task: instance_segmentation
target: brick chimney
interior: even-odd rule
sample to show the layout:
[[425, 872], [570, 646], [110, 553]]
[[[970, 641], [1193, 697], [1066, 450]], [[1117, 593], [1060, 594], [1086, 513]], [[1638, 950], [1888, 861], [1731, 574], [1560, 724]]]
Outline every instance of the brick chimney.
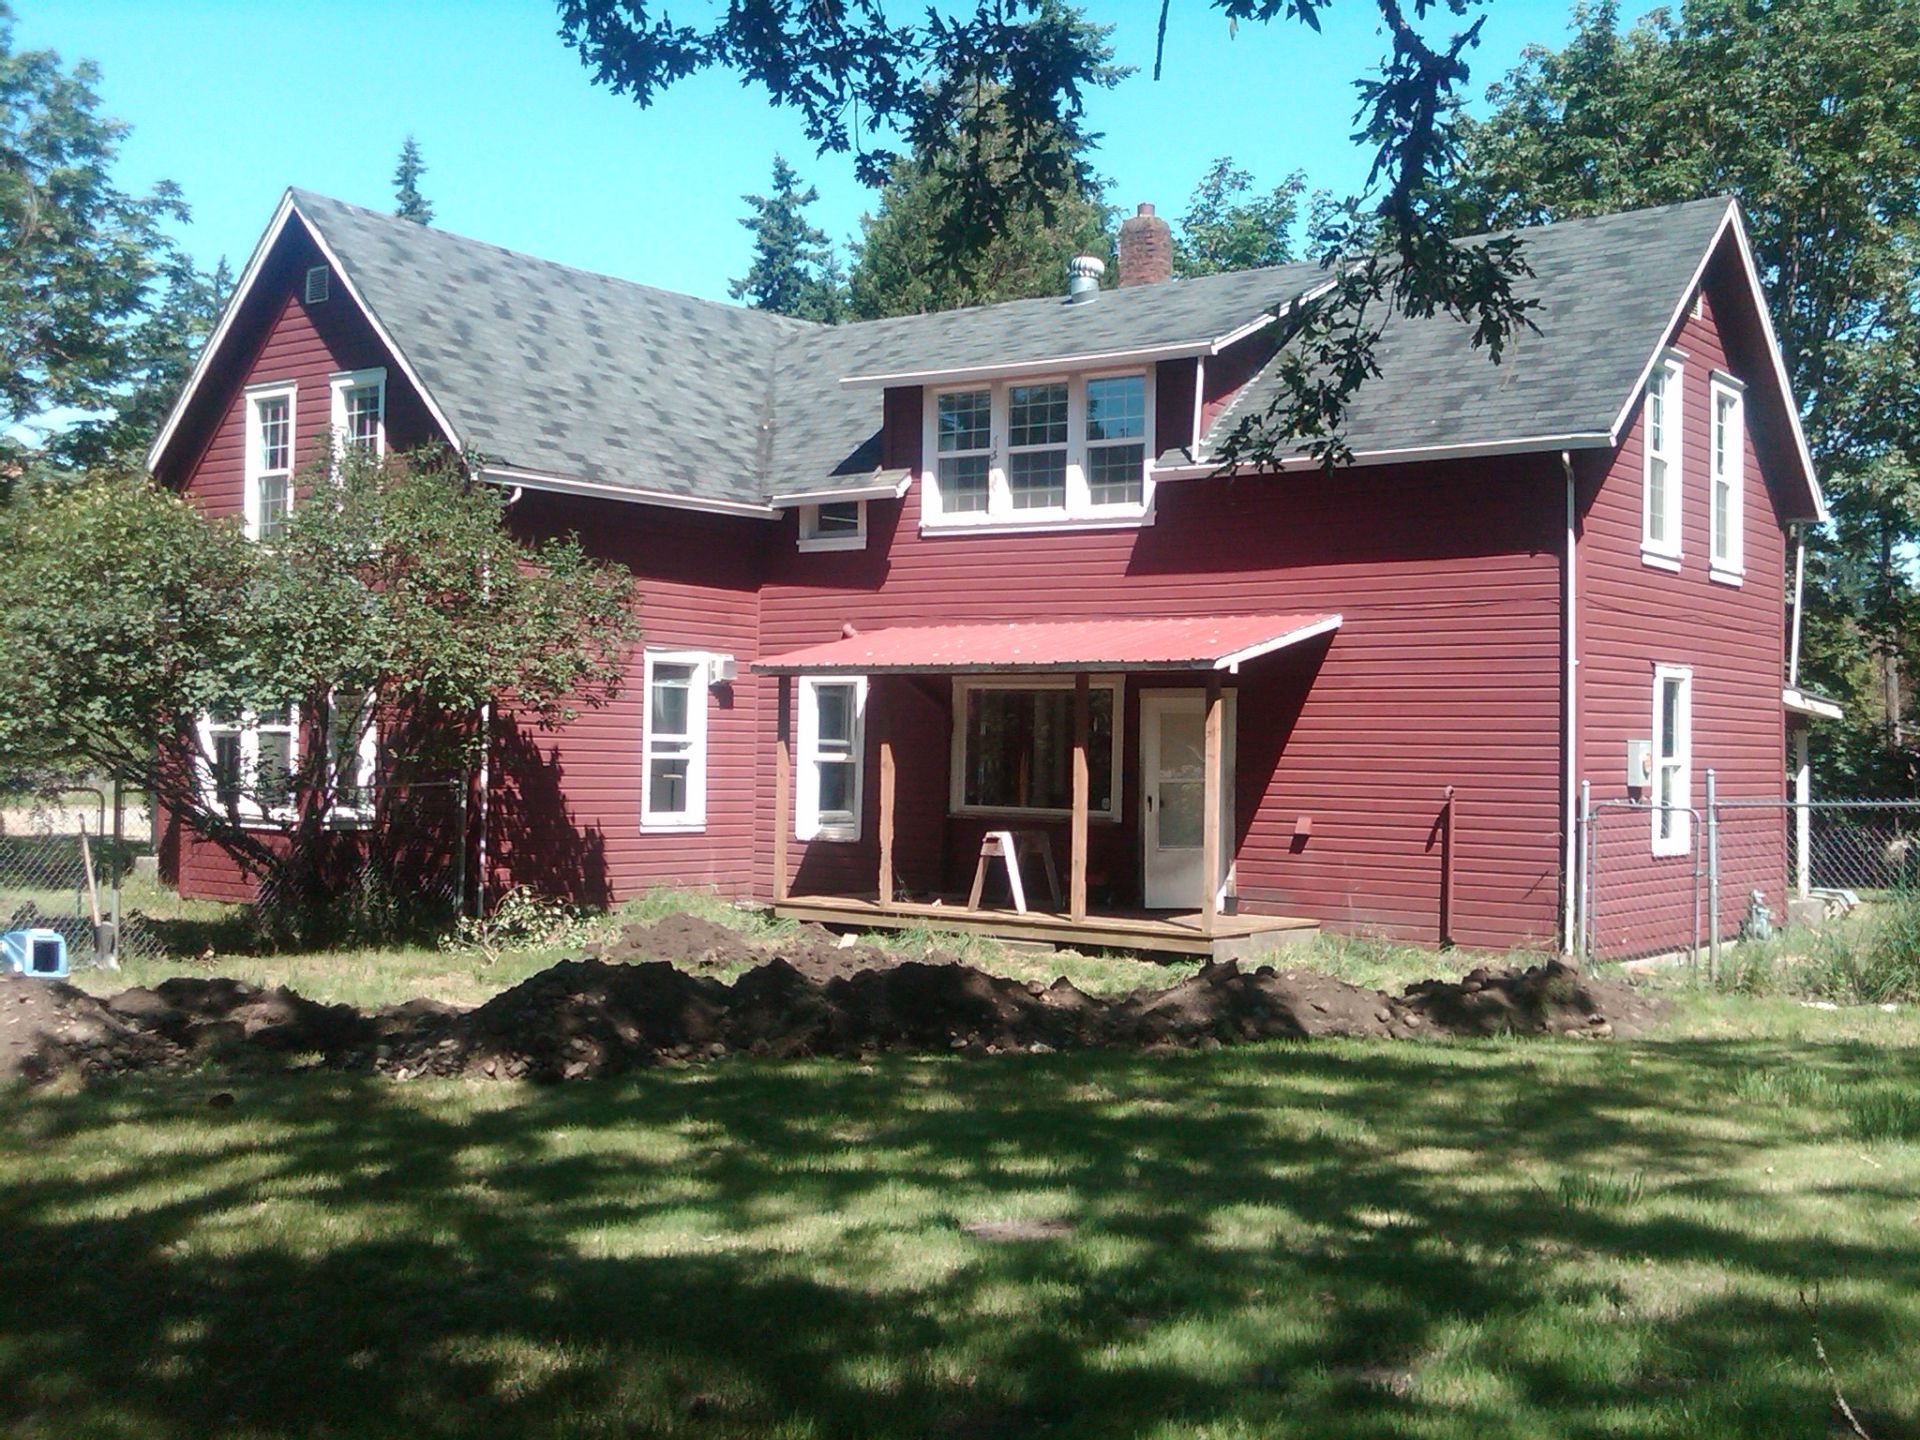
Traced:
[[1136, 215], [1122, 222], [1118, 242], [1118, 286], [1123, 287], [1160, 283], [1171, 279], [1173, 257], [1170, 227], [1166, 221], [1156, 216], [1152, 204], [1139, 204]]

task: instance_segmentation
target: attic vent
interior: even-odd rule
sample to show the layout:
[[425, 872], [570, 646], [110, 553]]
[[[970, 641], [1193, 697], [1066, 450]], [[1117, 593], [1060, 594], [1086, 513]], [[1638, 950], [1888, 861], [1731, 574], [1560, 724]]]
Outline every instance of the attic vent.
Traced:
[[1705, 319], [1706, 303], [1704, 289], [1695, 293], [1691, 309], [1691, 317], [1695, 320], [1701, 320]]
[[304, 292], [305, 302], [310, 305], [325, 302], [329, 297], [329, 271], [326, 265], [310, 267], [306, 272]]

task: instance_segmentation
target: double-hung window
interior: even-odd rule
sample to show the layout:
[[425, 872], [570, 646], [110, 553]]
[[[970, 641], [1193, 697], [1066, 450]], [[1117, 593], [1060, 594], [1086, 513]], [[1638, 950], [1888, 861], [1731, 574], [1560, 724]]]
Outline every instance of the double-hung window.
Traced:
[[863, 677], [801, 677], [799, 697], [796, 833], [799, 839], [858, 840], [861, 834], [865, 707], [868, 682]]
[[1657, 856], [1685, 855], [1690, 849], [1690, 794], [1692, 759], [1691, 718], [1691, 669], [1658, 664], [1655, 668], [1653, 699], [1652, 853]]
[[642, 827], [649, 830], [686, 831], [703, 829], [706, 821], [707, 727], [707, 676], [710, 657], [702, 651], [648, 651], [644, 661], [644, 679]]
[[295, 453], [296, 387], [290, 383], [250, 388], [245, 396], [246, 442], [244, 468], [243, 521], [248, 538], [270, 543], [284, 533], [292, 503], [292, 477]]
[[364, 370], [338, 373], [331, 377], [331, 421], [336, 452], [343, 455], [350, 450], [359, 450], [378, 460], [385, 454], [386, 444], [384, 407], [386, 375], [384, 367]]
[[1017, 380], [935, 391], [927, 407], [927, 482], [923, 496], [923, 522], [929, 529], [1142, 525], [1150, 516], [1153, 386], [1149, 371], [1114, 374]]
[[[1074, 689], [1071, 680], [1021, 679], [957, 679], [954, 683], [954, 711], [951, 806], [955, 813], [1071, 814]], [[1120, 791], [1119, 747], [1116, 743], [1117, 717], [1120, 711], [1120, 681], [1100, 678], [1089, 685], [1089, 814], [1117, 820]]]
[[1642, 554], [1644, 562], [1664, 568], [1678, 568], [1681, 551], [1681, 477], [1682, 367], [1676, 355], [1670, 353], [1657, 362], [1648, 381], [1643, 408], [1643, 521]]
[[1743, 575], [1744, 406], [1742, 386], [1731, 377], [1715, 373], [1710, 384], [1710, 578], [1724, 583], [1739, 584]]
[[284, 815], [291, 807], [293, 774], [298, 755], [297, 707], [289, 705], [258, 713], [216, 709], [201, 720], [199, 729], [205, 767], [203, 787], [207, 800], [220, 811], [251, 819]]

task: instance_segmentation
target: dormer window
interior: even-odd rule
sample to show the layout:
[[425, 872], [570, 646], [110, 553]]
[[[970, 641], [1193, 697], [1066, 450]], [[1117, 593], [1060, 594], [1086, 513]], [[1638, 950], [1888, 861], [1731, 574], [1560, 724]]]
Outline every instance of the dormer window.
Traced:
[[934, 391], [928, 408], [923, 522], [928, 529], [1056, 527], [1076, 528], [1144, 524], [1150, 513], [1152, 379], [1149, 372], [1016, 380]]

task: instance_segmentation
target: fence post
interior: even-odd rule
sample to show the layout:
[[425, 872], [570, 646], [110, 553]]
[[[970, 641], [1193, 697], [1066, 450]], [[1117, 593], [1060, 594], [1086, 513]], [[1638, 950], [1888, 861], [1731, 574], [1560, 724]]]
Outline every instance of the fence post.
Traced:
[[1708, 768], [1705, 777], [1705, 800], [1707, 831], [1707, 861], [1709, 982], [1719, 983], [1721, 935], [1718, 848], [1718, 826], [1716, 776], [1713, 768]]
[[[468, 777], [464, 772], [455, 784], [456, 808], [455, 885], [456, 913], [463, 916], [469, 914], [467, 897], [469, 825]], [[472, 913], [478, 915], [480, 907], [476, 906]]]
[[1795, 893], [1801, 900], [1808, 899], [1811, 887], [1810, 807], [1811, 793], [1808, 726], [1802, 725], [1793, 729]]
[[1591, 798], [1591, 780], [1583, 779], [1580, 785], [1580, 799], [1578, 841], [1578, 880], [1576, 922], [1576, 959], [1582, 968], [1591, 968], [1592, 961], [1590, 915], [1592, 895], [1592, 850], [1593, 814]]

